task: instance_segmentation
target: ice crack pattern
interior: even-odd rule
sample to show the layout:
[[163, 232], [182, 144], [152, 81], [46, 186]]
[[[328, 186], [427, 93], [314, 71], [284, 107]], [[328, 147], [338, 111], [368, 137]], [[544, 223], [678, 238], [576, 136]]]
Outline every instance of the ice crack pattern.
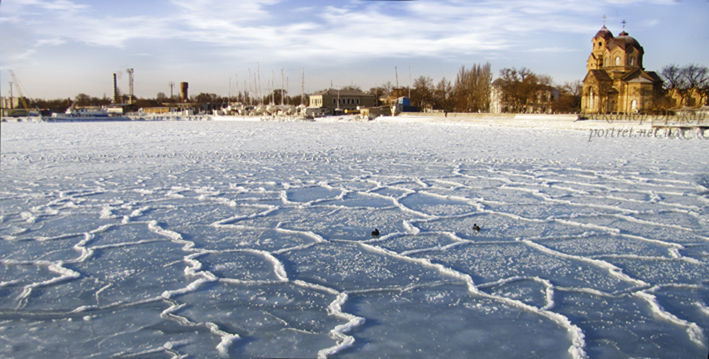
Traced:
[[[0, 357], [329, 358], [531, 357], [550, 358], [705, 357], [709, 324], [709, 215], [704, 158], [679, 164], [669, 153], [688, 143], [665, 143], [664, 155], [646, 158], [642, 142], [628, 161], [612, 161], [618, 148], [595, 148], [593, 158], [544, 156], [546, 149], [532, 146], [532, 155], [523, 156], [515, 140], [500, 141], [506, 135], [522, 136], [523, 141], [556, 140], [558, 149], [575, 150], [570, 133], [492, 129], [479, 145], [467, 142], [477, 128], [440, 126], [409, 127], [341, 124], [231, 124], [149, 123], [81, 128], [69, 124], [4, 126], [0, 202]], [[110, 143], [119, 137], [130, 146], [119, 153]], [[500, 147], [484, 156], [473, 156], [494, 144]], [[86, 146], [65, 148], [52, 141], [63, 141]], [[271, 138], [282, 138], [284, 143], [264, 145]], [[446, 141], [433, 146], [420, 138]], [[584, 141], [580, 132], [578, 146], [595, 146]], [[100, 129], [94, 138], [79, 136]]]

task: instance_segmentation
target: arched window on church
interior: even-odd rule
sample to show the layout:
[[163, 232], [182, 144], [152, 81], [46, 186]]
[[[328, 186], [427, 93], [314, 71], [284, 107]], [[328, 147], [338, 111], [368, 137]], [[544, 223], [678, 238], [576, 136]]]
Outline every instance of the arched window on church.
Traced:
[[594, 109], [594, 93], [593, 88], [590, 88], [589, 105], [589, 109]]
[[615, 62], [616, 66], [620, 66], [620, 58], [619, 56], [615, 58]]
[[629, 60], [629, 64], [630, 66], [634, 66], [635, 64], [635, 59], [634, 57], [630, 57]]
[[637, 101], [638, 100], [632, 100], [631, 104], [631, 108], [634, 112], [638, 110]]

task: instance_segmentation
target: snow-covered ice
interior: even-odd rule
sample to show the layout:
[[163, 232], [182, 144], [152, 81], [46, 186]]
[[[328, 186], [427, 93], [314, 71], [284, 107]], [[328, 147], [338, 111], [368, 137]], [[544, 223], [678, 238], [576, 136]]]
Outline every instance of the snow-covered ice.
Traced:
[[[489, 124], [399, 119], [395, 121], [308, 123], [240, 122], [2, 123], [2, 157], [0, 181], [0, 357], [35, 358], [179, 357], [293, 358], [704, 358], [709, 352], [709, 140], [696, 139], [606, 137], [589, 140], [589, 130], [572, 126], [493, 127]], [[375, 227], [382, 233], [378, 238], [370, 234]]]

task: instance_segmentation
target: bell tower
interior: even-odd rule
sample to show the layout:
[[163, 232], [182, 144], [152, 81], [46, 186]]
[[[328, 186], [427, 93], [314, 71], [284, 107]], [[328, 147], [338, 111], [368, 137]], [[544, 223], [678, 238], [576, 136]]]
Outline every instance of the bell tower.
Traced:
[[610, 43], [614, 37], [610, 30], [607, 29], [605, 25], [605, 15], [604, 18], [604, 25], [596, 34], [592, 39], [592, 51], [589, 57], [587, 65], [587, 71], [601, 69], [607, 65], [604, 60], [604, 55]]

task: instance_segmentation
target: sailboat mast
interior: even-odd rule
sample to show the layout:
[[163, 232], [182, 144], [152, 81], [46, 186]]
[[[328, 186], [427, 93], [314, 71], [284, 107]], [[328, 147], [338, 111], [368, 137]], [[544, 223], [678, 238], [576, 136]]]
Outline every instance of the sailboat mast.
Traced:
[[257, 68], [258, 82], [258, 86], [259, 100], [261, 104], [262, 106], [263, 104], [263, 95], [261, 87], [260, 70], [260, 65], [257, 61]]
[[301, 92], [301, 105], [304, 105], [304, 67], [302, 70], [302, 75]]
[[399, 87], [398, 76], [398, 70], [396, 66], [395, 67], [395, 71], [396, 81], [396, 85], [397, 89]]
[[284, 90], [284, 70], [282, 67], [281, 72], [282, 77], [281, 82], [281, 106], [285, 105], [284, 104], [284, 97], [285, 99]]
[[253, 106], [253, 98], [252, 92], [253, 94], [252, 85], [252, 81], [250, 69], [249, 67], [248, 72], [249, 80], [248, 78], [249, 97], [250, 105]]
[[411, 84], [412, 86], [411, 79], [411, 68], [409, 65], [409, 82], [408, 97], [411, 98]]

